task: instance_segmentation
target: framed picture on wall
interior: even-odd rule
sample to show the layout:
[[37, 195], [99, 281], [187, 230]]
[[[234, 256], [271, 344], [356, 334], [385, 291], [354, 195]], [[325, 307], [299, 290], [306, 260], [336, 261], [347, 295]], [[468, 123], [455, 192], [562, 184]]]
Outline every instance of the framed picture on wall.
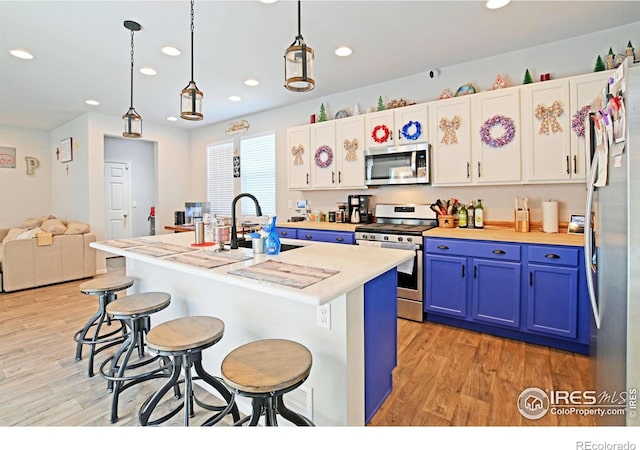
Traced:
[[69, 162], [73, 160], [72, 147], [72, 137], [60, 140], [59, 152], [59, 156], [60, 162], [64, 163]]

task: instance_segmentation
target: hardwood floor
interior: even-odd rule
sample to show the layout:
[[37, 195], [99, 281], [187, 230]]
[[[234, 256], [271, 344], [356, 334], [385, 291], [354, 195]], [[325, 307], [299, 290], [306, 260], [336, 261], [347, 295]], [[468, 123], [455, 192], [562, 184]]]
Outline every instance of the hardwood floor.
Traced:
[[[394, 389], [371, 422], [370, 426], [590, 426], [595, 425], [594, 419], [576, 414], [559, 416], [548, 414], [538, 420], [525, 419], [517, 410], [516, 401], [521, 391], [531, 386], [546, 390], [579, 390], [595, 386], [590, 377], [592, 361], [589, 357], [431, 323], [417, 323], [399, 319], [399, 364], [394, 373]], [[83, 280], [12, 293], [0, 294], [0, 426], [109, 426], [110, 396], [106, 391], [106, 383], [101, 376], [87, 378], [87, 359], [76, 363], [73, 335], [95, 311], [96, 301], [80, 293], [78, 286]], [[121, 397], [118, 426], [138, 426], [137, 413], [141, 400], [156, 390], [162, 380], [154, 380], [125, 391]], [[108, 260], [109, 275], [125, 273], [122, 257]], [[180, 425], [183, 417], [179, 414], [167, 425]], [[197, 424], [208, 416], [200, 414], [192, 423]], [[96, 361], [101, 362], [105, 356], [99, 355]]]

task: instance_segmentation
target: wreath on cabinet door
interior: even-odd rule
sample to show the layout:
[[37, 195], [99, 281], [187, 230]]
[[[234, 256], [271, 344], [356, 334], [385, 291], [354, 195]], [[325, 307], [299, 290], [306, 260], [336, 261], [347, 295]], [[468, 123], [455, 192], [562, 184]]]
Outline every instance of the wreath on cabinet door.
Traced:
[[302, 165], [303, 163], [302, 155], [304, 152], [304, 148], [301, 144], [296, 146], [294, 145], [291, 149], [291, 153], [295, 158], [293, 164], [296, 165]]
[[562, 114], [564, 110], [561, 104], [558, 100], [555, 100], [550, 107], [540, 104], [537, 105], [535, 111], [535, 117], [541, 121], [539, 132], [539, 134], [545, 134], [549, 135], [550, 129], [553, 134], [563, 131], [561, 126], [557, 119]]
[[347, 139], [344, 140], [343, 146], [346, 151], [345, 159], [348, 161], [357, 161], [357, 156], [356, 152], [358, 148], [359, 144], [357, 138], [351, 140]]
[[332, 163], [333, 159], [333, 152], [331, 148], [327, 145], [323, 145], [316, 149], [314, 159], [317, 166], [321, 168], [325, 168], [329, 167]]
[[[498, 148], [508, 144], [512, 141], [515, 135], [515, 125], [513, 119], [502, 115], [494, 115], [494, 116], [485, 121], [480, 129], [481, 139], [483, 143], [493, 148]], [[502, 135], [495, 137], [492, 136], [492, 129], [497, 126], [499, 126], [504, 130]]]
[[[384, 125], [379, 125], [375, 127], [374, 128], [371, 135], [374, 141], [381, 144], [387, 142], [390, 136], [390, 131], [389, 129], [386, 125], [382, 124]], [[380, 138], [379, 133], [381, 131], [382, 131], [382, 135]]]
[[590, 111], [590, 105], [586, 105], [581, 108], [573, 115], [571, 127], [574, 131], [578, 137], [585, 137], [585, 121]]
[[439, 128], [445, 132], [440, 142], [444, 144], [454, 144], [458, 143], [456, 132], [459, 128], [461, 124], [461, 120], [460, 116], [456, 115], [450, 120], [444, 117], [440, 119]]
[[[403, 127], [401, 131], [402, 136], [406, 139], [411, 140], [417, 140], [421, 136], [422, 126], [420, 122], [416, 121], [408, 121]], [[414, 132], [410, 134], [409, 132], [412, 128], [416, 128]]]

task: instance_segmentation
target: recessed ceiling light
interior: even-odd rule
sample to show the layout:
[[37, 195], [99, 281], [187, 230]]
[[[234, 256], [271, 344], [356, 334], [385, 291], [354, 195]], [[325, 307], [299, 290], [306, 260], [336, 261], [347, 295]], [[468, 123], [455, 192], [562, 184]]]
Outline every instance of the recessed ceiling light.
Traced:
[[178, 49], [174, 47], [170, 46], [164, 46], [161, 51], [165, 54], [171, 56], [177, 56], [181, 54], [181, 51]]
[[157, 74], [157, 71], [154, 69], [150, 67], [143, 67], [139, 69], [142, 74], [152, 76]]
[[84, 102], [88, 105], [95, 106], [100, 105], [100, 102], [94, 99], [88, 99]]
[[348, 56], [352, 54], [352, 52], [351, 48], [344, 46], [340, 47], [339, 47], [335, 50], [335, 54], [338, 56]]
[[177, 117], [171, 116], [170, 116], [165, 119], [168, 121], [177, 121]]
[[228, 98], [230, 101], [237, 102], [242, 100], [241, 97], [237, 96], [229, 96]]
[[510, 0], [487, 0], [486, 5], [487, 8], [492, 9], [498, 9], [503, 7], [510, 3]]
[[257, 86], [261, 83], [258, 80], [254, 79], [248, 79], [244, 81], [245, 85], [253, 87]]
[[12, 55], [21, 59], [33, 59], [34, 57], [33, 55], [25, 50], [19, 49], [14, 49], [9, 51]]

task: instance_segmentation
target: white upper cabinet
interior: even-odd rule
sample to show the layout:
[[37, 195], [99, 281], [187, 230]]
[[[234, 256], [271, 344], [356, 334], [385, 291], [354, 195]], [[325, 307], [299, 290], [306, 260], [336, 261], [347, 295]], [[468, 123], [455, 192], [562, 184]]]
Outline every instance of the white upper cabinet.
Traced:
[[335, 188], [337, 183], [336, 164], [336, 157], [337, 153], [336, 148], [335, 121], [328, 121], [310, 125], [311, 159], [311, 187], [317, 189]]
[[289, 177], [288, 182], [289, 189], [307, 189], [311, 187], [310, 170], [310, 161], [313, 156], [310, 144], [310, 134], [308, 125], [304, 125], [287, 129], [287, 164]]
[[391, 147], [395, 145], [394, 120], [394, 114], [393, 110], [385, 110], [366, 114], [366, 148]]
[[[578, 156], [571, 152], [571, 110], [569, 97], [569, 79], [564, 79], [528, 84], [521, 87], [522, 146], [525, 169], [525, 182], [562, 182], [572, 179], [573, 175], [577, 176]], [[584, 171], [580, 175], [584, 179]], [[580, 166], [583, 162], [581, 157]]]
[[471, 131], [472, 155], [471, 176], [476, 184], [512, 184], [521, 182], [521, 133], [519, 88], [505, 88], [471, 95], [471, 112], [472, 122]]
[[471, 173], [471, 104], [469, 96], [462, 96], [433, 102], [429, 104], [429, 136], [431, 136], [432, 169], [433, 185], [455, 185], [468, 184], [472, 182]]
[[355, 188], [366, 189], [365, 180], [364, 148], [365, 142], [365, 116], [360, 115], [351, 117], [339, 119], [335, 121], [335, 133], [337, 161], [336, 160], [337, 178], [337, 188]]
[[366, 120], [367, 148], [391, 147], [399, 145], [407, 145], [428, 142], [428, 103], [424, 103], [375, 112], [366, 115]]

